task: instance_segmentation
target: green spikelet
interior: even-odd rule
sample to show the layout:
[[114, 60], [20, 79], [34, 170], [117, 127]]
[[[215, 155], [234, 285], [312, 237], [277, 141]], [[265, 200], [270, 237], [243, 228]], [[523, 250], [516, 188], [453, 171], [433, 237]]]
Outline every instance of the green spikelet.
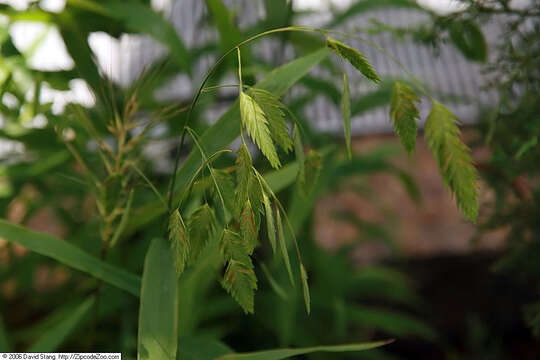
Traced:
[[276, 251], [276, 231], [274, 217], [272, 207], [270, 201], [270, 200], [266, 194], [263, 194], [263, 201], [265, 209], [268, 237], [274, 254]]
[[376, 83], [380, 83], [380, 78], [367, 59], [364, 55], [357, 50], [331, 37], [327, 37], [327, 47], [334, 51], [338, 55], [349, 62], [367, 78]]
[[267, 91], [255, 88], [251, 88], [248, 92], [252, 97], [261, 107], [265, 115], [268, 122], [268, 126], [273, 140], [286, 152], [290, 152], [292, 150], [293, 144], [286, 125], [284, 109], [285, 109], [285, 105], [281, 103], [278, 97]]
[[264, 112], [260, 105], [250, 96], [244, 92], [240, 92], [239, 96], [241, 120], [248, 133], [251, 138], [274, 168], [279, 168], [281, 164], [276, 151], [270, 132], [268, 125], [268, 121]]
[[277, 226], [278, 240], [280, 247], [281, 253], [291, 282], [294, 286], [294, 279], [291, 266], [289, 257], [287, 247], [281, 215], [279, 209], [276, 213], [276, 222]]
[[169, 239], [171, 243], [171, 247], [174, 253], [174, 257], [176, 270], [178, 276], [182, 275], [188, 260], [190, 252], [190, 246], [189, 237], [183, 220], [178, 209], [176, 209], [171, 214], [169, 220]]
[[240, 234], [245, 244], [246, 250], [250, 256], [258, 243], [258, 229], [256, 225], [255, 219], [251, 203], [248, 198], [245, 204], [241, 213], [239, 221], [240, 221]]
[[310, 314], [310, 301], [311, 303], [310, 296], [309, 287], [307, 282], [308, 278], [307, 273], [302, 263], [300, 263], [300, 269], [302, 285], [303, 293], [304, 300], [307, 313]]
[[458, 207], [464, 216], [475, 223], [478, 213], [478, 194], [476, 181], [478, 177], [475, 167], [473, 166], [469, 148], [460, 140], [460, 131], [458, 127], [459, 121], [445, 106], [434, 101], [432, 109], [426, 121], [424, 135], [431, 150], [438, 163], [440, 171], [445, 183], [448, 185], [455, 196]]
[[253, 177], [252, 162], [251, 156], [247, 147], [245, 144], [242, 144], [237, 152], [236, 165], [236, 179], [237, 185], [236, 189], [235, 210], [235, 215], [238, 216], [242, 210], [245, 203], [248, 198], [249, 194], [249, 188], [252, 177]]
[[221, 241], [221, 249], [226, 262], [225, 271], [221, 283], [224, 289], [233, 297], [246, 313], [254, 313], [254, 293], [257, 288], [257, 280], [253, 269], [253, 265], [251, 259], [247, 253], [243, 242], [241, 238], [238, 234], [228, 230], [224, 230]]
[[215, 235], [216, 219], [214, 212], [208, 204], [204, 204], [195, 210], [188, 220], [188, 224], [190, 243], [191, 246], [189, 263], [195, 263], [201, 251], [208, 243], [211, 238]]
[[393, 123], [394, 129], [404, 147], [409, 154], [416, 148], [416, 139], [418, 130], [417, 121], [420, 117], [418, 109], [415, 103], [419, 103], [420, 100], [414, 90], [404, 83], [395, 82], [392, 93], [390, 108], [390, 118]]

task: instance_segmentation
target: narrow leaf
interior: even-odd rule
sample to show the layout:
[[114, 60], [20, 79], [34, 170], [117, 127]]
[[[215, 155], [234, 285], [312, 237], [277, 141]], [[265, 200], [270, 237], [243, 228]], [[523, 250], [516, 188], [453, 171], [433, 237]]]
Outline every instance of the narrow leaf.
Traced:
[[206, 4], [212, 17], [220, 36], [220, 44], [223, 51], [227, 51], [237, 45], [242, 39], [241, 34], [235, 23], [232, 15], [221, 0], [205, 0]]
[[305, 176], [306, 169], [305, 168], [305, 158], [304, 147], [302, 143], [301, 135], [299, 129], [297, 125], [295, 125], [293, 132], [294, 143], [296, 160], [298, 167], [297, 183], [299, 188], [303, 188], [306, 181]]
[[303, 293], [304, 300], [307, 313], [310, 314], [310, 301], [311, 303], [310, 296], [309, 287], [307, 282], [308, 278], [307, 273], [302, 263], [300, 263], [300, 269], [302, 285]]
[[37, 340], [34, 344], [27, 349], [27, 352], [52, 352], [58, 349], [58, 348], [72, 333], [89, 312], [95, 302], [95, 298], [91, 297], [78, 306], [67, 318], [52, 328], [47, 330], [41, 338]]
[[291, 349], [288, 348], [246, 353], [229, 354], [219, 357], [218, 360], [278, 360], [290, 358], [296, 356], [317, 352], [330, 352], [334, 353], [363, 351], [372, 349], [383, 346], [392, 342], [393, 340], [383, 341], [363, 343], [329, 346], [321, 346], [305, 348]]
[[362, 53], [355, 49], [335, 39], [328, 37], [327, 40], [327, 46], [332, 50], [338, 55], [349, 62], [367, 78], [376, 83], [380, 82], [380, 78], [367, 59]]
[[305, 196], [311, 194], [314, 190], [319, 178], [322, 168], [322, 158], [320, 154], [316, 151], [312, 149], [308, 154], [305, 163], [305, 177], [306, 181], [303, 190]]
[[52, 236], [32, 231], [11, 223], [5, 220], [0, 220], [0, 238], [3, 238], [10, 242], [18, 244], [26, 247], [31, 251], [51, 258], [73, 268], [87, 273], [101, 280], [126, 291], [136, 296], [139, 296], [140, 286], [140, 280], [137, 276], [102, 261], [66, 241], [61, 240]]
[[488, 51], [485, 38], [481, 30], [476, 23], [470, 20], [463, 21], [451, 21], [449, 31], [450, 37], [455, 46], [460, 50], [465, 57], [473, 61], [484, 62], [487, 60], [487, 55]]
[[161, 238], [155, 238], [151, 243], [145, 259], [140, 299], [137, 360], [165, 359], [172, 360], [176, 359], [178, 336], [178, 291], [174, 260], [168, 242]]
[[115, 19], [122, 21], [129, 30], [137, 33], [148, 34], [168, 48], [174, 62], [183, 67], [186, 71], [190, 72], [190, 54], [182, 41], [173, 25], [160, 14], [154, 11], [151, 7], [132, 1], [120, 1], [118, 0], [110, 1], [102, 2], [102, 6], [106, 8], [108, 15]]
[[274, 168], [279, 168], [281, 164], [271, 137], [266, 116], [260, 105], [250, 96], [244, 92], [240, 92], [239, 100], [240, 102], [240, 113], [243, 126], [245, 127], [250, 137], [269, 161]]
[[169, 241], [174, 254], [174, 259], [177, 276], [180, 276], [183, 272], [188, 261], [190, 252], [190, 243], [188, 233], [184, 222], [180, 214], [178, 208], [171, 213], [169, 219], [169, 223], [168, 227], [169, 231]]
[[280, 212], [279, 209], [276, 213], [276, 220], [278, 236], [278, 240], [285, 265], [291, 282], [294, 286], [294, 279], [290, 262], [284, 231]]
[[419, 5], [416, 1], [412, 0], [364, 0], [352, 2], [350, 7], [346, 9], [342, 12], [335, 15], [330, 23], [326, 26], [327, 28], [334, 27], [344, 22], [353, 17], [361, 15], [364, 13], [382, 8], [398, 8], [413, 9], [417, 11], [427, 11]]
[[267, 229], [268, 237], [274, 254], [276, 251], [276, 232], [273, 211], [268, 196], [265, 194], [263, 194], [263, 200], [265, 209]]
[[392, 94], [390, 108], [390, 118], [393, 123], [395, 132], [398, 136], [401, 142], [409, 154], [416, 148], [416, 140], [418, 128], [417, 125], [417, 121], [420, 117], [418, 109], [415, 103], [419, 103], [420, 99], [411, 87], [401, 82], [395, 82]]
[[478, 177], [475, 167], [473, 166], [469, 148], [460, 140], [460, 131], [458, 127], [459, 121], [445, 106], [437, 102], [434, 102], [432, 109], [426, 121], [424, 135], [431, 150], [438, 163], [440, 171], [444, 181], [450, 188], [456, 198], [457, 205], [464, 216], [471, 221], [475, 222], [478, 214], [478, 194], [476, 181]]
[[347, 151], [349, 159], [353, 158], [352, 157], [351, 142], [351, 116], [350, 93], [348, 79], [346, 74], [344, 71], [343, 76], [343, 86], [341, 106], [343, 124]]

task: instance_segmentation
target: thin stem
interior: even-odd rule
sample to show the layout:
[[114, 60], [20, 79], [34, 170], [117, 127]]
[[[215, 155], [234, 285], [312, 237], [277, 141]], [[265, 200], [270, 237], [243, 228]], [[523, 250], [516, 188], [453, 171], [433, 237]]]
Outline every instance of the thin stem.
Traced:
[[224, 85], [220, 85], [214, 86], [206, 87], [202, 90], [203, 94], [204, 92], [208, 92], [223, 88], [232, 87], [240, 88], [241, 87], [247, 87], [240, 84], [222, 84]]
[[167, 210], [167, 204], [165, 200], [154, 185], [135, 164], [130, 165], [139, 175], [147, 183], [154, 193], [162, 203]]
[[[216, 179], [214, 175], [213, 170], [209, 163], [207, 165], [207, 166], [217, 191], [224, 210], [226, 212], [226, 208], [224, 200], [221, 189], [220, 189]], [[208, 162], [208, 158], [207, 157], [204, 151], [204, 150], [198, 141], [196, 137], [196, 135], [191, 128], [187, 128], [187, 130], [190, 134], [200, 152], [204, 162]]]
[[241, 54], [240, 49], [238, 46], [237, 49], [238, 65], [238, 69], [239, 87], [239, 91], [240, 93], [243, 91], [242, 78], [242, 71], [241, 58]]

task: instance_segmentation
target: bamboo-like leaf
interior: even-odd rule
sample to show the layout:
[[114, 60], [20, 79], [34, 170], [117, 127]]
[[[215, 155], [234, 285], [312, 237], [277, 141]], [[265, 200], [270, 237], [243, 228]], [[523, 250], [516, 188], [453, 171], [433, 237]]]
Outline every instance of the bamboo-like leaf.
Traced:
[[137, 276], [102, 261], [66, 241], [61, 240], [52, 236], [32, 231], [11, 223], [5, 220], [0, 220], [0, 238], [3, 238], [10, 242], [18, 244], [26, 247], [31, 251], [51, 258], [73, 268], [87, 273], [101, 280], [126, 291], [136, 296], [139, 296], [140, 286], [140, 280]]
[[291, 282], [294, 286], [294, 279], [290, 262], [285, 236], [283, 225], [279, 209], [276, 213], [276, 222], [277, 226], [278, 240], [283, 259]]
[[252, 263], [243, 240], [238, 234], [226, 229], [223, 233], [221, 241], [221, 245], [222, 252], [226, 260], [226, 269], [221, 283], [225, 290], [233, 297], [246, 313], [254, 313], [254, 293], [257, 288], [257, 280], [254, 272]]
[[206, 4], [212, 17], [220, 36], [220, 44], [223, 51], [227, 51], [237, 45], [243, 39], [240, 32], [234, 21], [232, 15], [221, 0], [205, 0]]
[[156, 359], [171, 360], [176, 360], [178, 339], [178, 297], [177, 280], [173, 255], [170, 250], [170, 246], [165, 239], [155, 238], [152, 242], [147, 252], [145, 260], [140, 298], [137, 360], [152, 360]]
[[350, 7], [346, 9], [342, 12], [335, 15], [330, 23], [325, 27], [334, 27], [345, 22], [352, 17], [360, 15], [366, 12], [383, 8], [398, 8], [413, 9], [416, 11], [427, 11], [419, 5], [416, 1], [412, 0], [363, 0], [361, 1], [352, 2]]
[[188, 220], [190, 250], [189, 257], [189, 263], [192, 264], [196, 262], [202, 250], [208, 243], [215, 233], [216, 225], [216, 219], [213, 209], [206, 203], [195, 210]]
[[203, 335], [204, 336], [181, 336], [179, 340], [179, 359], [184, 360], [214, 360], [220, 356], [234, 352], [229, 347], [222, 342], [207, 337]]
[[409, 154], [416, 148], [417, 127], [417, 121], [420, 117], [418, 109], [415, 103], [419, 103], [420, 100], [415, 91], [406, 84], [399, 82], [395, 82], [391, 98], [390, 113], [390, 118], [393, 123], [395, 132], [399, 137], [401, 142]]
[[432, 109], [426, 121], [425, 126], [424, 135], [431, 150], [438, 163], [441, 174], [446, 185], [448, 185], [455, 196], [457, 204], [463, 215], [468, 219], [475, 222], [478, 214], [478, 194], [476, 181], [478, 177], [475, 167], [473, 166], [469, 148], [460, 140], [460, 131], [458, 127], [459, 121], [445, 106], [437, 102], [434, 102]]
[[296, 124], [293, 131], [294, 144], [296, 160], [298, 167], [297, 183], [299, 188], [302, 189], [306, 181], [305, 175], [305, 158], [304, 147], [302, 142], [301, 135], [299, 129]]
[[251, 255], [254, 249], [258, 243], [258, 230], [256, 224], [254, 215], [251, 203], [248, 198], [245, 204], [240, 216], [240, 234], [245, 244], [248, 254]]
[[240, 92], [239, 100], [240, 102], [240, 113], [243, 126], [245, 127], [249, 135], [274, 168], [279, 168], [281, 164], [271, 137], [266, 116], [260, 105], [250, 96], [244, 92]]
[[184, 222], [178, 208], [170, 214], [168, 227], [169, 233], [169, 241], [174, 254], [174, 259], [177, 276], [180, 276], [183, 272], [188, 261], [190, 252], [190, 244], [189, 233], [188, 233]]
[[380, 82], [380, 78], [367, 59], [362, 53], [355, 49], [335, 39], [328, 37], [327, 40], [327, 46], [332, 50], [338, 55], [349, 62], [367, 78], [376, 83]]
[[302, 190], [305, 196], [311, 194], [314, 190], [316, 185], [319, 178], [322, 167], [322, 158], [320, 154], [316, 151], [312, 149], [309, 152], [305, 162], [305, 178], [306, 180]]
[[220, 357], [216, 360], [278, 360], [290, 358], [296, 356], [317, 352], [329, 352], [334, 353], [363, 351], [372, 349], [383, 346], [392, 342], [393, 340], [381, 341], [375, 342], [340, 345], [328, 346], [320, 346], [305, 348], [289, 349], [291, 348], [278, 349], [247, 353], [238, 353], [228, 354]]
[[381, 330], [392, 336], [403, 337], [416, 337], [431, 341], [436, 340], [437, 336], [436, 332], [429, 326], [415, 318], [397, 311], [391, 311], [380, 309], [376, 307], [356, 306], [346, 308], [346, 316], [354, 322], [362, 324], [363, 326], [377, 330]]
[[488, 50], [485, 38], [481, 30], [476, 23], [470, 20], [463, 21], [451, 21], [449, 29], [450, 38], [454, 44], [462, 53], [465, 57], [471, 60], [481, 62], [485, 62], [487, 59]]
[[263, 201], [265, 209], [267, 229], [268, 237], [274, 254], [276, 251], [276, 231], [273, 212], [270, 200], [267, 195], [263, 193]]
[[310, 308], [311, 310], [310, 303], [311, 303], [308, 282], [308, 278], [307, 273], [302, 263], [300, 263], [300, 271], [302, 284], [303, 294], [306, 310], [309, 315], [310, 313]]
[[43, 336], [27, 349], [28, 352], [52, 352], [58, 349], [58, 348], [73, 332], [75, 328], [76, 328], [89, 312], [95, 302], [95, 298], [91, 297], [78, 306], [68, 317], [54, 327], [45, 332]]
[[190, 72], [190, 54], [182, 41], [173, 25], [160, 14], [156, 12], [150, 7], [137, 2], [130, 1], [110, 0], [108, 1], [99, 3], [107, 10], [107, 15], [115, 19], [122, 21], [128, 30], [139, 33], [149, 35], [167, 47], [171, 54], [172, 60], [182, 67], [186, 71]]
[[349, 159], [353, 158], [352, 157], [351, 142], [351, 116], [350, 93], [348, 79], [346, 74], [344, 71], [343, 76], [343, 86], [341, 106], [343, 124], [344, 128], [346, 147]]
[[286, 152], [292, 151], [293, 144], [289, 134], [285, 120], [285, 105], [281, 102], [277, 96], [263, 89], [251, 88], [248, 92], [252, 97], [261, 107], [268, 122], [268, 126], [273, 140]]

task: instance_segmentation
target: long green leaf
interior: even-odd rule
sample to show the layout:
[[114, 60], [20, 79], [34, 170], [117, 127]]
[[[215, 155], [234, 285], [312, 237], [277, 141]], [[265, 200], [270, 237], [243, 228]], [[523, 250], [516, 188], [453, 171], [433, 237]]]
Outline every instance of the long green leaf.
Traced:
[[375, 10], [379, 8], [389, 7], [406, 8], [410, 8], [420, 10], [425, 10], [414, 1], [410, 0], [360, 0], [352, 3], [352, 4], [349, 8], [333, 17], [332, 21], [325, 27], [334, 27], [340, 24], [353, 17], [361, 14], [365, 12]]
[[343, 88], [341, 105], [342, 117], [343, 122], [346, 145], [346, 147], [349, 159], [353, 158], [352, 157], [351, 142], [351, 114], [350, 93], [348, 79], [346, 74], [344, 71], [343, 76]]
[[188, 336], [180, 338], [179, 342], [180, 352], [179, 350], [181, 360], [214, 360], [218, 357], [227, 354], [232, 353], [231, 349], [220, 341], [212, 339], [208, 339], [201, 337]]
[[321, 346], [293, 349], [287, 349], [289, 348], [247, 353], [228, 354], [218, 358], [218, 360], [277, 360], [289, 358], [295, 356], [318, 352], [350, 352], [363, 351], [380, 347], [392, 342], [392, 340], [388, 341], [382, 341], [366, 343], [362, 343], [330, 346]]
[[488, 52], [487, 44], [483, 33], [476, 23], [470, 20], [465, 21], [452, 21], [450, 24], [449, 31], [450, 37], [455, 46], [458, 48], [465, 57], [473, 61], [484, 62], [487, 60]]
[[[266, 90], [278, 96], [282, 95], [294, 84], [329, 55], [330, 51], [323, 47], [322, 49], [297, 59], [274, 70], [256, 85], [257, 88]], [[220, 119], [201, 136], [200, 141], [201, 146], [209, 153], [213, 153], [229, 145], [240, 133], [240, 115], [238, 103], [237, 101]], [[150, 222], [164, 213], [164, 210], [159, 202], [155, 202], [132, 212], [131, 221], [126, 229], [126, 233], [130, 233]], [[201, 162], [201, 156], [199, 151], [192, 151], [182, 165], [178, 172], [175, 191], [178, 191], [185, 188], [199, 167]]]
[[174, 61], [189, 72], [190, 70], [190, 56], [188, 51], [179, 36], [174, 26], [161, 15], [154, 11], [149, 7], [134, 1], [108, 1], [102, 3], [113, 17], [124, 22], [125, 26], [132, 31], [150, 35], [168, 48]]
[[221, 46], [223, 51], [227, 51], [241, 42], [242, 38], [239, 30], [234, 21], [232, 15], [221, 0], [206, 0], [206, 4], [212, 17], [217, 29], [219, 33]]
[[168, 48], [175, 62], [189, 72], [190, 70], [190, 57], [189, 53], [172, 24], [165, 19], [162, 15], [156, 12], [150, 7], [142, 4], [136, 1], [127, 1], [111, 0], [99, 2], [87, 0], [71, 0], [70, 5], [101, 15], [109, 17], [122, 22], [127, 30], [137, 33], [148, 34]]
[[59, 30], [69, 54], [73, 59], [76, 64], [77, 71], [93, 90], [97, 96], [103, 96], [103, 80], [99, 72], [92, 52], [87, 41], [87, 35], [80, 29], [72, 16], [68, 12], [63, 12], [55, 16], [55, 21], [59, 26]]
[[138, 360], [147, 359], [167, 359], [172, 360], [176, 359], [178, 343], [178, 300], [177, 281], [173, 256], [168, 242], [161, 238], [156, 238], [152, 242], [146, 256], [142, 281], [139, 315], [138, 342]]
[[95, 297], [91, 297], [78, 306], [69, 317], [65, 319], [53, 328], [48, 330], [40, 339], [29, 348], [26, 350], [29, 352], [51, 352], [57, 350], [60, 345], [70, 336], [75, 328], [84, 318], [92, 307], [95, 301]]
[[140, 286], [140, 279], [135, 275], [104, 262], [73, 245], [52, 236], [32, 231], [4, 220], [0, 220], [0, 238], [3, 238], [10, 242], [18, 244], [26, 247], [30, 250], [37, 253], [51, 258], [73, 268], [87, 273], [93, 276], [132, 294], [138, 297]]

